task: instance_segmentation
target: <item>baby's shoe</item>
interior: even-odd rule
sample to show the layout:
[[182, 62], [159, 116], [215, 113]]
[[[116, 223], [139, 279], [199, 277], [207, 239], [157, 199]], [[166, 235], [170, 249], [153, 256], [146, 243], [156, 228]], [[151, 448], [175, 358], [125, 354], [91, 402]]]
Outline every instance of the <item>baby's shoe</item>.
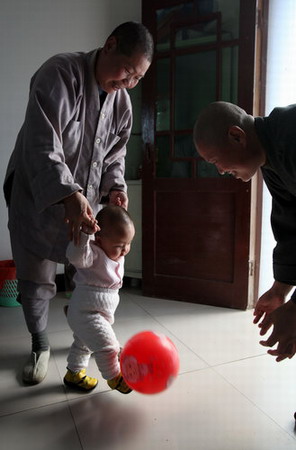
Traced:
[[121, 372], [119, 375], [109, 380], [107, 380], [107, 383], [112, 390], [117, 390], [122, 393], [125, 394], [132, 392], [132, 389], [128, 386], [124, 380], [122, 374], [121, 376]]
[[86, 391], [90, 391], [96, 387], [98, 383], [98, 379], [90, 377], [86, 375], [86, 369], [83, 369], [78, 372], [74, 372], [69, 369], [68, 369], [66, 374], [64, 378], [64, 383], [68, 386], [79, 390]]

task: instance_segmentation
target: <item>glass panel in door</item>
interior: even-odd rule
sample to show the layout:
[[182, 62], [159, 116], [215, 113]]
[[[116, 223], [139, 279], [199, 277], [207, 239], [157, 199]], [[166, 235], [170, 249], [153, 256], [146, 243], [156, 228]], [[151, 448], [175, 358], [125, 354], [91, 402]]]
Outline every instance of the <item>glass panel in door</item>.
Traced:
[[181, 55], [176, 57], [175, 72], [175, 130], [189, 129], [193, 128], [198, 112], [209, 103], [215, 101], [216, 97], [216, 50], [206, 51], [206, 52]]

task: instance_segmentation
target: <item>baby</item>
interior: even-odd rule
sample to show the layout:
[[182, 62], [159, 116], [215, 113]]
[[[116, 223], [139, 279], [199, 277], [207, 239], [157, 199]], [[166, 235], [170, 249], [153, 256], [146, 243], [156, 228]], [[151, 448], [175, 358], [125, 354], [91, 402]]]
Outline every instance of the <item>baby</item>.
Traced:
[[77, 270], [74, 276], [75, 287], [69, 305], [67, 315], [68, 322], [73, 332], [74, 341], [71, 347], [67, 360], [68, 364], [64, 382], [67, 386], [88, 392], [97, 386], [98, 380], [86, 375], [86, 369], [92, 353], [103, 378], [107, 380], [109, 387], [125, 394], [132, 392], [120, 373], [119, 356], [120, 347], [112, 327], [114, 320], [114, 314], [119, 302], [119, 289], [122, 285], [124, 270], [124, 256], [128, 254], [135, 232], [133, 221], [126, 210], [120, 206], [108, 205], [98, 212], [97, 219], [100, 230], [92, 236], [81, 231], [80, 245], [76, 246], [70, 241], [66, 255], [69, 261]]

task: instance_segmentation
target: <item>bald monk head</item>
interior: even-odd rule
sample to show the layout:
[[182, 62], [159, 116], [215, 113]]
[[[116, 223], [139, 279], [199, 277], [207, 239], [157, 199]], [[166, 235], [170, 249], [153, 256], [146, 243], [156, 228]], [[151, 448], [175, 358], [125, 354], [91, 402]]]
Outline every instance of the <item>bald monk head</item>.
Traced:
[[250, 180], [261, 166], [265, 164], [266, 158], [264, 149], [257, 136], [254, 123], [254, 117], [248, 114], [241, 108], [233, 104], [226, 102], [213, 102], [201, 112], [195, 124], [193, 136], [195, 146], [200, 156], [206, 161], [215, 165], [220, 174], [228, 173], [246, 182]]

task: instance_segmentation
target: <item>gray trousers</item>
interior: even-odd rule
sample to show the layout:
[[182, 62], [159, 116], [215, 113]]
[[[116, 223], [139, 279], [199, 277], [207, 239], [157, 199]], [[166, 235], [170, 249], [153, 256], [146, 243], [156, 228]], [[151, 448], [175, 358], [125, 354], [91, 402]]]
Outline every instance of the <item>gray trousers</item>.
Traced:
[[44, 331], [47, 327], [49, 306], [49, 301], [56, 295], [56, 287], [55, 280], [57, 263], [46, 259], [42, 259], [23, 247], [12, 235], [11, 242], [13, 258], [16, 265], [16, 274], [18, 282], [18, 289], [27, 327], [30, 333], [35, 333]]

